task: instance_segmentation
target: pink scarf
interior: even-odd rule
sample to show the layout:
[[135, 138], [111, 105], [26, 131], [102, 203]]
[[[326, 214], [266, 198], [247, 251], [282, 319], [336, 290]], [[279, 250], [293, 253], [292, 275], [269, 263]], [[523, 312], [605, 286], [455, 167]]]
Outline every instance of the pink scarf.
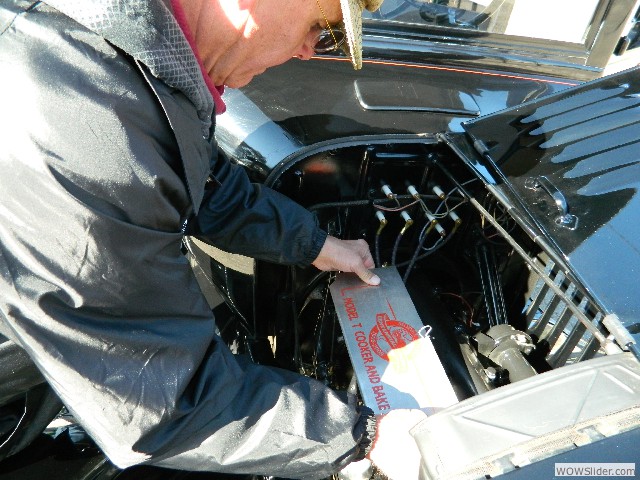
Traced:
[[224, 91], [224, 86], [215, 86], [205, 70], [199, 54], [191, 31], [187, 24], [185, 15], [181, 5], [180, 0], [171, 0], [171, 4], [173, 9], [174, 15], [186, 38], [192, 49], [197, 60], [206, 84], [214, 99], [216, 115], [224, 113], [226, 109], [226, 106], [221, 96]]

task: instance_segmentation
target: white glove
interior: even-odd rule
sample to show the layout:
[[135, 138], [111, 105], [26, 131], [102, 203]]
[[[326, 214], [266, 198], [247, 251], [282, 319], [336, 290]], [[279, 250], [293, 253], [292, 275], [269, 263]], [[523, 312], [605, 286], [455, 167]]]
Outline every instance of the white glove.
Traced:
[[376, 438], [369, 456], [372, 462], [391, 480], [417, 480], [419, 475], [420, 459], [420, 452], [414, 439], [409, 432], [416, 425], [428, 416], [419, 409], [398, 409], [378, 418]]

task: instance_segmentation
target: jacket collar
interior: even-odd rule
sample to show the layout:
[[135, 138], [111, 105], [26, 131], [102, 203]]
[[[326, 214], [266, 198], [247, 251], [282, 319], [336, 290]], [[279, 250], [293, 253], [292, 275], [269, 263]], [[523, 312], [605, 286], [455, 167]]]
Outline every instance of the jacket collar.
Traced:
[[213, 99], [203, 78], [199, 64], [188, 42], [173, 15], [169, 0], [47, 0], [45, 2], [97, 34], [145, 65], [153, 75], [172, 87], [182, 91], [195, 106], [201, 123], [203, 136], [208, 137], [211, 126], [211, 119], [214, 108]]

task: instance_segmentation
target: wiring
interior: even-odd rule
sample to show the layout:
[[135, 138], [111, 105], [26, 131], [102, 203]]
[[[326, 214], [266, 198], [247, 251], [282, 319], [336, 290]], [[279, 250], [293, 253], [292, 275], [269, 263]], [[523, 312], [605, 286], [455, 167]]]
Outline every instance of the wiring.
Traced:
[[[424, 253], [420, 254], [413, 260], [415, 265], [415, 263], [422, 260], [432, 254], [436, 251], [440, 249], [449, 242], [453, 235], [449, 235], [445, 237], [438, 239], [433, 246], [428, 248], [422, 247], [422, 250], [424, 250]], [[401, 268], [407, 266], [411, 263], [411, 260], [407, 260], [409, 261], [402, 262], [395, 265], [396, 267]], [[408, 279], [408, 273], [407, 275], [405, 271], [405, 275]]]
[[418, 245], [413, 254], [406, 270], [403, 277], [403, 281], [405, 284], [417, 260], [419, 253], [423, 246], [423, 244], [426, 239], [427, 235], [423, 234], [425, 229], [431, 225], [427, 224], [423, 229], [419, 237]]
[[405, 221], [404, 227], [402, 228], [397, 237], [392, 251], [392, 258], [391, 262], [394, 266], [396, 262], [396, 257], [400, 242], [404, 236], [406, 232], [413, 224], [413, 220], [406, 211], [402, 211], [401, 214], [402, 217]]
[[439, 292], [438, 295], [444, 295], [453, 297], [458, 299], [466, 306], [468, 313], [468, 319], [467, 323], [469, 327], [473, 326], [474, 310], [470, 303], [461, 295], [455, 293], [449, 292]]
[[[482, 205], [499, 224], [509, 233], [516, 227], [516, 223], [503, 206], [494, 199], [485, 198]], [[485, 216], [481, 216], [480, 225], [481, 234], [484, 239], [489, 242], [496, 245], [503, 245], [503, 243], [492, 240], [497, 237], [501, 237], [500, 233], [488, 222]]]
[[380, 205], [374, 204], [374, 208], [378, 209], [379, 210], [390, 212], [394, 212], [406, 210], [408, 208], [419, 203], [422, 203], [421, 200], [416, 200], [408, 204], [399, 206], [400, 207], [384, 207]]
[[[325, 209], [339, 209], [367, 207], [375, 209], [378, 225], [373, 240], [373, 252], [375, 267], [383, 267], [383, 230], [389, 224], [383, 213], [394, 214], [398, 213], [403, 217], [404, 223], [400, 232], [395, 235], [390, 254], [390, 264], [397, 266], [408, 266], [405, 277], [409, 275], [417, 262], [440, 248], [446, 244], [445, 237], [449, 237], [455, 233], [461, 222], [460, 218], [452, 213], [468, 202], [462, 187], [477, 180], [473, 179], [455, 186], [446, 192], [437, 185], [431, 187], [433, 194], [421, 194], [411, 185], [407, 188], [408, 194], [399, 195], [394, 193], [387, 184], [383, 184], [382, 191], [385, 197], [381, 198], [364, 200], [349, 200], [333, 202], [319, 203], [308, 208], [312, 211], [317, 211]], [[417, 207], [426, 221], [416, 238], [417, 245], [408, 262], [397, 263], [401, 248], [402, 241], [407, 230], [415, 222], [408, 216], [408, 211]], [[429, 234], [434, 229], [438, 232], [439, 236], [431, 246], [425, 246]], [[446, 231], [439, 221], [446, 221], [449, 217], [452, 227]], [[341, 233], [342, 215], [337, 215], [338, 227]], [[436, 206], [430, 209], [429, 205]]]
[[374, 244], [375, 267], [381, 267], [380, 248], [380, 230], [376, 235], [375, 237]]
[[382, 231], [386, 226], [388, 222], [383, 212], [378, 210], [375, 215], [379, 222], [379, 226], [376, 232], [375, 239], [375, 267], [381, 267], [380, 254], [380, 238]]
[[[367, 200], [349, 200], [333, 202], [327, 202], [315, 204], [306, 208], [313, 212], [319, 210], [331, 208], [361, 207], [372, 206], [377, 209], [383, 210], [388, 209], [391, 211], [400, 211], [412, 206], [417, 202], [413, 202], [408, 205], [403, 205], [398, 202], [405, 200], [415, 200], [411, 195], [397, 195], [391, 199], [387, 198]], [[421, 195], [422, 200], [431, 200], [439, 198], [434, 195]], [[394, 204], [398, 207], [387, 207], [388, 204]]]

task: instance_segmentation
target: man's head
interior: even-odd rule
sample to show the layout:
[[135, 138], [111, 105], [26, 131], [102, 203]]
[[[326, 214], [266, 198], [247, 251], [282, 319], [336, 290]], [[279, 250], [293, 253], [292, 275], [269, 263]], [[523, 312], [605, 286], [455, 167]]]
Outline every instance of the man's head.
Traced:
[[180, 0], [205, 68], [215, 85], [225, 85], [236, 88], [245, 85], [255, 76], [263, 72], [268, 68], [285, 62], [293, 57], [308, 59], [313, 56], [315, 46], [322, 31], [327, 29], [327, 25], [343, 27], [347, 38], [347, 51], [355, 68], [361, 68], [361, 15], [365, 8], [372, 11], [379, 7], [383, 0]]

